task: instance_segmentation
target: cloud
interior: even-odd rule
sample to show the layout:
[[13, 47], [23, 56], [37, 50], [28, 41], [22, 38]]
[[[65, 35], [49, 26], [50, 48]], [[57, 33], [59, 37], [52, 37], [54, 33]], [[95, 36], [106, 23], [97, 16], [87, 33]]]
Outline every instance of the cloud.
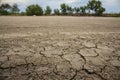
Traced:
[[106, 8], [106, 12], [114, 12], [112, 13], [116, 12], [120, 12], [120, 0], [99, 0], [102, 1], [104, 7]]
[[59, 5], [63, 3], [70, 4], [80, 1], [82, 0], [1, 0], [2, 3], [7, 3], [12, 4], [17, 3], [19, 6], [19, 4], [22, 5], [26, 5], [35, 4], [39, 4], [44, 7], [44, 6], [49, 5], [55, 7], [59, 8], [58, 7]]
[[35, 2], [55, 2], [68, 3], [72, 3], [78, 1], [76, 0], [1, 0], [2, 3], [22, 3]]
[[24, 3], [29, 0], [1, 0], [2, 3]]
[[120, 0], [101, 0], [104, 5], [108, 6], [113, 5], [120, 4]]

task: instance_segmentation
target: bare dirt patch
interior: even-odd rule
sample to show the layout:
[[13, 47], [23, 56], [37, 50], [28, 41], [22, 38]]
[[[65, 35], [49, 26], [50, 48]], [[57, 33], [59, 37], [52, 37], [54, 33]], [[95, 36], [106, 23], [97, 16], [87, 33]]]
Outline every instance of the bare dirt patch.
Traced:
[[0, 17], [0, 80], [119, 80], [120, 78], [120, 35], [120, 22], [120, 18], [113, 18], [93, 17]]

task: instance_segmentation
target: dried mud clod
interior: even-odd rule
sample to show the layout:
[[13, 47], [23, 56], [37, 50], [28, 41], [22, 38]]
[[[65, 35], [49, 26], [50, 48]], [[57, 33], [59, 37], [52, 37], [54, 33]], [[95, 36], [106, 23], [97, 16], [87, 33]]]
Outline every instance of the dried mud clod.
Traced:
[[106, 34], [106, 36], [103, 35], [105, 34], [91, 34], [67, 33], [50, 33], [43, 36], [39, 35], [26, 37], [16, 38], [8, 38], [0, 39], [0, 80], [119, 80], [120, 72], [120, 45], [119, 47], [120, 42], [119, 40], [120, 38], [119, 33], [114, 33]]

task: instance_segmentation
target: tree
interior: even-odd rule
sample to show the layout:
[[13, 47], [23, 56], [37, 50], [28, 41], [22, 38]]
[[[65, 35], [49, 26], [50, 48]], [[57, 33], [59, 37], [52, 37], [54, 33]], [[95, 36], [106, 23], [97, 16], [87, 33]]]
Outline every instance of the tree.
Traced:
[[60, 5], [61, 9], [60, 9], [62, 14], [65, 15], [67, 14], [67, 5], [64, 3]]
[[50, 7], [51, 6], [46, 6], [45, 15], [50, 15], [52, 10]]
[[54, 14], [56, 15], [60, 15], [60, 13], [59, 9], [54, 9]]
[[8, 10], [12, 8], [11, 7], [9, 4], [1, 4], [0, 9], [4, 10]]
[[78, 13], [80, 12], [80, 8], [79, 7], [75, 7], [74, 9], [75, 13], [79, 14]]
[[[89, 12], [93, 11], [94, 11], [96, 1], [95, 3], [95, 0], [89, 0], [88, 4], [87, 5], [87, 6], [89, 10]], [[92, 13], [93, 13], [94, 12], [92, 12]]]
[[99, 1], [94, 0], [90, 0], [87, 5], [87, 6], [89, 9], [89, 11], [92, 11], [92, 15], [94, 13], [97, 15], [102, 15], [105, 10], [106, 9], [102, 7], [102, 3]]
[[8, 4], [0, 4], [0, 15], [7, 15], [11, 12], [9, 12], [11, 8], [12, 7]]
[[71, 6], [66, 5], [67, 12], [69, 15], [73, 14], [73, 10]]
[[105, 8], [101, 7], [100, 6], [98, 10], [96, 10], [96, 15], [101, 16], [105, 10]]
[[80, 6], [81, 13], [84, 14], [86, 13], [86, 6], [82, 6], [81, 8]]
[[19, 9], [17, 4], [14, 4], [11, 9], [13, 10], [11, 10], [13, 14], [14, 13], [19, 13], [20, 9]]
[[36, 4], [35, 6], [34, 4], [29, 6], [26, 8], [26, 14], [29, 15], [43, 15], [43, 10], [41, 6], [40, 8], [40, 6]]
[[100, 1], [96, 1], [95, 10], [95, 14], [98, 15], [102, 15], [105, 10], [106, 9], [102, 7], [102, 3]]

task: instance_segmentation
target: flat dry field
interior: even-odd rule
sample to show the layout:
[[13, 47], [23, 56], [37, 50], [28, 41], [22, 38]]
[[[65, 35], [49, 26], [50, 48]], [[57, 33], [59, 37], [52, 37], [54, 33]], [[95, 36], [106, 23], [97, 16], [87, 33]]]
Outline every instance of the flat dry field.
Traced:
[[74, 17], [54, 16], [49, 17], [51, 16], [44, 17], [46, 16], [39, 17], [35, 16], [29, 17], [18, 16], [18, 17], [11, 16], [4, 17], [6, 16], [1, 16], [0, 19], [0, 80], [120, 80], [120, 18], [90, 17]]

